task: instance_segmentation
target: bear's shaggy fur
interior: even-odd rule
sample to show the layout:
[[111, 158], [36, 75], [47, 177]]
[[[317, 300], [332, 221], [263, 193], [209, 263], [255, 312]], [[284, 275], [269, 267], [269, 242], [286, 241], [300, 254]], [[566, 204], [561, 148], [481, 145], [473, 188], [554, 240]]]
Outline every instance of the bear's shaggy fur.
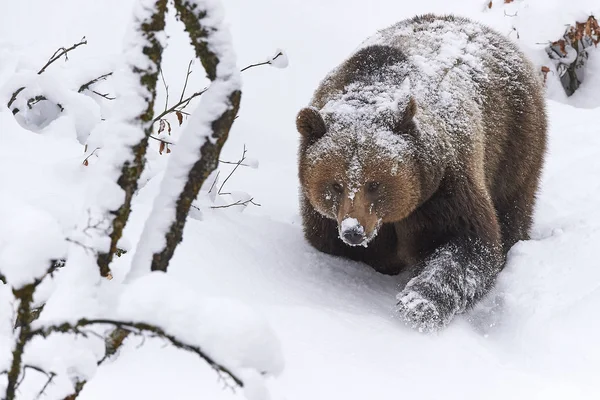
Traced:
[[420, 330], [430, 331], [444, 326], [457, 314], [465, 311], [486, 293], [503, 267], [506, 253], [517, 241], [527, 239], [546, 146], [547, 126], [542, 82], [533, 66], [513, 43], [495, 31], [465, 18], [429, 14], [400, 22], [367, 39], [349, 58], [327, 75], [315, 92], [309, 107], [302, 109], [297, 116], [297, 128], [300, 133], [299, 170], [303, 224], [307, 241], [322, 252], [365, 262], [381, 273], [395, 274], [409, 269], [413, 277], [398, 297], [398, 311], [404, 320]]

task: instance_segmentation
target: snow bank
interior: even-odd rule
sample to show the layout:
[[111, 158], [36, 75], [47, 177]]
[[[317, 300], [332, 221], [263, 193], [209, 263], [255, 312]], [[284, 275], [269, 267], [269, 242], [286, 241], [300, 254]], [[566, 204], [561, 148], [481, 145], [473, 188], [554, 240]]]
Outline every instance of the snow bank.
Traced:
[[185, 343], [198, 346], [219, 363], [235, 371], [243, 369], [252, 369], [260, 373], [279, 374], [283, 368], [283, 359], [279, 342], [274, 333], [263, 318], [249, 307], [240, 302], [225, 298], [202, 299], [197, 293], [164, 273], [156, 272], [138, 279], [127, 287], [120, 300], [116, 316], [119, 320], [130, 320], [146, 322], [164, 329], [168, 333], [173, 335]]

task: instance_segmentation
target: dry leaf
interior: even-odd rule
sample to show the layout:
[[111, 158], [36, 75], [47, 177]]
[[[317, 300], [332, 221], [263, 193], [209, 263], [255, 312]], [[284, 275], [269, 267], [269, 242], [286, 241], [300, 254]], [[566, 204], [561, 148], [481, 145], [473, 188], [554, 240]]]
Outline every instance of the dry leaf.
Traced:
[[167, 121], [166, 120], [168, 134], [170, 135], [171, 133], [171, 126], [169, 122]]
[[176, 114], [180, 127], [181, 126], [183, 122], [183, 114], [179, 111], [177, 111]]
[[493, 8], [492, 7], [492, 1], [489, 1], [488, 6], [489, 9]]
[[505, 5], [506, 4], [511, 3], [514, 1], [512, 0], [504, 0]]
[[544, 84], [545, 84], [547, 79], [547, 75], [550, 71], [550, 69], [546, 66], [542, 66], [541, 69], [542, 72], [544, 77]]
[[166, 151], [167, 155], [169, 153], [171, 153], [171, 151], [169, 147], [168, 148], [168, 144], [166, 147]]
[[160, 142], [159, 151], [159, 153], [161, 156], [165, 148], [165, 142], [160, 141], [162, 142]]
[[88, 166], [89, 164], [87, 159], [86, 158], [83, 162], [83, 164], [84, 166]]
[[158, 133], [160, 133], [164, 131], [165, 127], [165, 120], [163, 119], [162, 118], [159, 122], [159, 126]]

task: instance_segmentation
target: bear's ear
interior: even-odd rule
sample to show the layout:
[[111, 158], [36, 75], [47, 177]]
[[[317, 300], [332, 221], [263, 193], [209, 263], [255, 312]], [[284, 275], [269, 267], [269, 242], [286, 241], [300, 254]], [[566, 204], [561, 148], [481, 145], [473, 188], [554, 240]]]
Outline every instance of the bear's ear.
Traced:
[[409, 129], [414, 117], [417, 113], [418, 107], [415, 99], [411, 96], [403, 112], [402, 112], [398, 121], [396, 124], [394, 131], [397, 133], [403, 133]]
[[314, 141], [322, 137], [326, 132], [326, 127], [323, 119], [318, 110], [312, 107], [304, 108], [297, 114], [296, 125], [298, 132], [311, 141]]

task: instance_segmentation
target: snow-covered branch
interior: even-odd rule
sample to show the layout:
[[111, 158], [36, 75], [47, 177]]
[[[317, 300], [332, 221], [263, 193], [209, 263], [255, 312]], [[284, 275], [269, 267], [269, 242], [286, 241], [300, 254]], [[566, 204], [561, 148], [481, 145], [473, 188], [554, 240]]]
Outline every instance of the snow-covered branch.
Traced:
[[158, 327], [142, 322], [122, 321], [107, 319], [81, 319], [73, 323], [65, 323], [58, 325], [53, 325], [47, 326], [30, 331], [27, 338], [28, 341], [37, 336], [46, 338], [54, 333], [71, 333], [85, 336], [90, 333], [85, 329], [100, 325], [106, 325], [118, 330], [128, 331], [132, 334], [137, 335], [149, 334], [154, 337], [164, 339], [176, 348], [191, 352], [197, 355], [214, 369], [215, 371], [228, 377], [238, 386], [243, 387], [243, 381], [232, 371], [226, 367], [220, 364], [202, 350], [199, 346], [187, 343], [168, 333]]
[[[37, 73], [37, 75], [41, 75], [52, 64], [63, 56], [68, 60], [68, 53], [83, 45], [87, 44], [87, 40], [84, 36], [80, 41], [74, 44], [68, 48], [62, 47], [55, 51], [55, 52], [49, 59], [46, 63]], [[14, 91], [10, 99], [7, 104], [7, 107], [10, 108], [16, 100], [18, 96], [26, 88], [23, 86]], [[46, 100], [45, 96], [41, 95], [28, 100], [27, 104], [29, 107], [34, 99], [35, 101]], [[20, 111], [18, 107], [12, 110], [13, 115], [17, 114]]]
[[150, 269], [165, 271], [177, 245], [181, 240], [187, 216], [192, 204], [205, 180], [216, 169], [221, 149], [226, 140], [239, 107], [241, 95], [241, 82], [229, 34], [222, 25], [222, 11], [219, 3], [185, 0], [174, 0], [178, 17], [183, 22], [197, 56], [202, 63], [207, 75], [212, 82], [196, 109], [190, 117], [177, 147], [173, 152], [166, 169], [159, 194], [155, 201], [153, 210], [145, 226], [128, 280], [142, 275]]
[[136, 19], [133, 36], [127, 52], [127, 62], [130, 73], [128, 78], [138, 83], [131, 87], [131, 92], [124, 95], [122, 101], [130, 107], [125, 115], [125, 121], [119, 125], [122, 142], [130, 151], [117, 153], [112, 161], [115, 168], [121, 169], [116, 181], [124, 193], [124, 198], [117, 210], [111, 210], [112, 228], [110, 235], [110, 244], [108, 250], [99, 253], [97, 259], [101, 275], [107, 277], [110, 271], [109, 265], [117, 249], [117, 243], [121, 237], [130, 212], [132, 196], [138, 186], [138, 180], [144, 167], [145, 154], [148, 146], [148, 139], [152, 133], [154, 106], [156, 95], [156, 86], [162, 58], [163, 44], [161, 40], [165, 24], [165, 16], [167, 8], [167, 0], [144, 0], [139, 2], [136, 14]]

